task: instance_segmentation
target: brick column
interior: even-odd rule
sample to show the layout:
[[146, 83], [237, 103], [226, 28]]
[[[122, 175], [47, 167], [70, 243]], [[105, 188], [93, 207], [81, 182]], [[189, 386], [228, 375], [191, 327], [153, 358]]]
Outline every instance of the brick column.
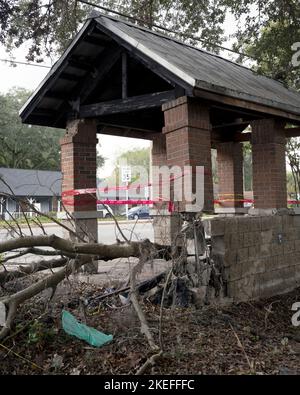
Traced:
[[153, 218], [154, 240], [157, 243], [165, 245], [171, 244], [180, 229], [181, 225], [180, 217], [175, 213], [173, 214], [168, 211], [169, 202], [163, 202], [164, 198], [163, 189], [161, 183], [163, 181], [160, 177], [159, 169], [163, 166], [167, 166], [166, 137], [164, 134], [158, 134], [152, 141], [151, 159], [152, 185], [152, 196], [154, 200], [162, 199], [162, 201], [154, 204], [153, 211]]
[[241, 143], [229, 142], [217, 144], [217, 166], [219, 183], [218, 186], [219, 191], [218, 192], [219, 198], [222, 202], [221, 206], [224, 207], [239, 208], [243, 207], [243, 203], [239, 201], [243, 199], [243, 148]]
[[[97, 134], [96, 125], [93, 120], [73, 120], [68, 123], [65, 136], [61, 140], [61, 150], [62, 186], [62, 193], [69, 191], [81, 189], [96, 188], [96, 172], [97, 168], [96, 157]], [[77, 196], [67, 195], [62, 195], [63, 204], [65, 208], [76, 220], [75, 231], [81, 237], [90, 242], [98, 242], [98, 232], [96, 212], [97, 211], [96, 194], [83, 193]], [[91, 272], [97, 272], [97, 264], [93, 264], [86, 267], [86, 271]]]
[[[184, 172], [184, 166], [192, 166], [193, 179], [192, 177], [193, 190], [195, 193], [196, 166], [204, 166], [204, 186], [197, 183], [197, 188], [202, 190], [204, 194], [204, 211], [213, 211], [213, 188], [212, 175], [211, 152], [211, 127], [209, 113], [209, 109], [201, 103], [187, 97], [182, 97], [163, 105], [165, 124], [163, 131], [166, 135], [167, 159], [168, 166], [179, 166]], [[178, 211], [186, 211], [187, 200], [183, 200], [182, 204], [178, 205]]]
[[274, 119], [265, 119], [251, 122], [252, 132], [252, 141], [253, 169], [253, 181], [254, 203], [255, 208], [263, 209], [286, 208], [287, 204], [286, 169], [285, 148], [286, 142], [283, 123]]

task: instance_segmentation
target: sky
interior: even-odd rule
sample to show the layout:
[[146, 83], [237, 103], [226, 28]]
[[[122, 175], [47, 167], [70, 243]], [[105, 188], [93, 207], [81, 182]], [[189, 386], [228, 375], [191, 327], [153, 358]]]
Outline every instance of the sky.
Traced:
[[[0, 61], [0, 93], [6, 93], [14, 87], [22, 87], [31, 90], [35, 90], [48, 73], [49, 69], [23, 65], [18, 65], [14, 67], [8, 62], [4, 62]], [[98, 172], [98, 177], [106, 177], [110, 175], [114, 167], [117, 156], [123, 152], [136, 148], [150, 147], [150, 141], [138, 139], [125, 138], [105, 135], [100, 135], [98, 138], [100, 143], [98, 149], [101, 155], [106, 159], [104, 167]], [[225, 24], [225, 34], [229, 36], [235, 32], [235, 19], [229, 14], [227, 14]], [[15, 60], [26, 62], [25, 56], [26, 54], [26, 45], [13, 52], [14, 61]], [[6, 59], [10, 57], [6, 52], [3, 46], [0, 45], [0, 59]], [[51, 59], [45, 59], [43, 65], [51, 66]], [[223, 53], [222, 55], [230, 58], [229, 54]], [[225, 44], [230, 47], [230, 40]]]

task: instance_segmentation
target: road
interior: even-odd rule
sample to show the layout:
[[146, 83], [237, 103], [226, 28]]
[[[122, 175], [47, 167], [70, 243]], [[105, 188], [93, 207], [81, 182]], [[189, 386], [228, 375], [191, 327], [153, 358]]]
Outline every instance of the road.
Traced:
[[[120, 226], [125, 236], [129, 238], [132, 237], [132, 240], [139, 240], [147, 238], [153, 241], [153, 229], [152, 222], [143, 220], [144, 221], [138, 221], [135, 226], [135, 221], [128, 221], [120, 222]], [[106, 244], [112, 244], [116, 241], [116, 237], [122, 239], [118, 230], [114, 223], [115, 222], [108, 221], [98, 222], [98, 236], [99, 242]], [[53, 223], [49, 224], [44, 224], [45, 229], [48, 234], [54, 234], [58, 236], [63, 237], [64, 233], [63, 229], [58, 225]], [[11, 236], [6, 229], [0, 227], [0, 242], [12, 237]], [[34, 235], [43, 234], [40, 228], [36, 226], [32, 228]], [[22, 230], [26, 235], [30, 235], [29, 229], [22, 225]]]

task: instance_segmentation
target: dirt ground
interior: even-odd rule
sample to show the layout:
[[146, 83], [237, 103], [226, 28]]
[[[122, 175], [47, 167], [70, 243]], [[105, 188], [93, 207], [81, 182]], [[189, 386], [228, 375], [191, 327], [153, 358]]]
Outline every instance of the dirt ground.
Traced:
[[[11, 335], [0, 344], [0, 374], [70, 374], [75, 375], [98, 374], [134, 374], [152, 353], [145, 338], [140, 332], [140, 324], [131, 305], [122, 305], [119, 297], [110, 297], [100, 304], [94, 298], [108, 291], [105, 287], [98, 285], [66, 281], [59, 287], [52, 303], [46, 306], [46, 292], [21, 307]], [[293, 303], [300, 301], [300, 288], [293, 292], [267, 300], [238, 304], [225, 307], [207, 306], [200, 309], [190, 308], [175, 308], [165, 309], [162, 329], [164, 354], [154, 367], [147, 370], [146, 374], [259, 374], [300, 374], [300, 329], [293, 326], [291, 322]], [[104, 333], [113, 335], [113, 341], [101, 348], [95, 348], [65, 333], [61, 326], [61, 314], [63, 309], [68, 310], [80, 320]], [[159, 307], [146, 300], [143, 305], [150, 326], [157, 340], [159, 332]], [[111, 288], [118, 285], [109, 283]]]

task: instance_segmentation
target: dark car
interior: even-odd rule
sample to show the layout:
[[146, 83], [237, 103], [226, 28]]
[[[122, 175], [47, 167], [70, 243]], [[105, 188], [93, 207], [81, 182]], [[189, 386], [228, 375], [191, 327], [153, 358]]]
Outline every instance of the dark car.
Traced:
[[137, 206], [139, 207], [134, 207], [129, 210], [128, 213], [128, 219], [132, 219], [136, 220], [142, 218], [150, 218], [149, 209], [149, 207], [147, 206]]

